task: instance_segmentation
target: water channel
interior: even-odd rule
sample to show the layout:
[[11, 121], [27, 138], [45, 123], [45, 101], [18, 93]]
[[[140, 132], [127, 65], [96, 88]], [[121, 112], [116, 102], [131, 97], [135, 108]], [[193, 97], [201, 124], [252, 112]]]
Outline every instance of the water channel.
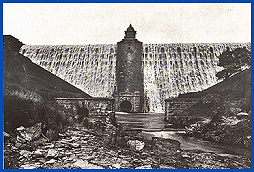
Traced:
[[184, 135], [184, 130], [180, 130], [165, 128], [164, 117], [164, 113], [120, 113], [116, 112], [116, 117], [118, 124], [122, 124], [124, 129], [140, 129], [143, 131], [139, 134], [149, 139], [153, 137], [157, 137], [168, 138], [172, 139], [177, 140], [181, 143], [181, 149], [184, 150], [192, 150], [192, 149], [205, 151], [208, 152], [212, 152], [223, 155], [227, 154], [236, 155], [243, 155], [247, 157], [251, 157], [251, 151], [242, 148], [234, 147], [227, 145], [221, 145], [207, 141], [203, 141], [203, 140], [191, 137]]

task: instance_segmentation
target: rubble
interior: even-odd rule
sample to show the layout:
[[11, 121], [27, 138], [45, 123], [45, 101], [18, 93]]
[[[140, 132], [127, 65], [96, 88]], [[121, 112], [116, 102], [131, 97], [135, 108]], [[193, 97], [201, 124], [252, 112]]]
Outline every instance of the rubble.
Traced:
[[28, 159], [29, 159], [32, 153], [32, 152], [25, 150], [21, 150], [20, 153], [20, 155]]
[[38, 158], [45, 156], [44, 155], [44, 151], [41, 149], [37, 149], [37, 150], [33, 152], [33, 157]]
[[129, 140], [127, 143], [127, 147], [130, 147], [131, 150], [140, 151], [145, 147], [145, 143], [143, 141], [135, 140]]
[[135, 169], [153, 169], [151, 165], [143, 165], [145, 166], [136, 167]]
[[34, 126], [26, 128], [22, 126], [21, 126], [16, 129], [17, 133], [17, 141], [23, 143], [30, 142], [36, 140], [40, 137], [42, 136], [42, 131], [41, 126], [42, 128], [42, 123], [38, 123], [34, 125]]
[[[33, 142], [30, 143], [30, 149], [22, 149], [18, 148], [11, 150], [14, 144], [5, 144], [5, 156], [9, 152], [19, 151], [18, 156], [17, 166], [5, 165], [5, 167], [11, 168], [10, 167], [22, 169], [202, 169], [206, 168], [217, 169], [226, 168], [247, 169], [251, 167], [251, 160], [241, 156], [229, 156], [197, 151], [192, 151], [180, 150], [180, 142], [170, 139], [166, 139], [155, 137], [150, 140], [135, 137], [122, 134], [121, 137], [115, 135], [119, 131], [114, 127], [110, 126], [108, 131], [101, 131], [100, 129], [86, 128], [80, 124], [69, 128], [65, 133], [59, 135], [59, 140], [48, 142], [42, 145], [34, 146]], [[112, 143], [112, 145], [105, 145], [105, 138], [109, 139]], [[116, 146], [121, 142], [121, 146]], [[9, 161], [5, 160], [5, 164]]]
[[54, 159], [49, 159], [51, 160], [44, 162], [47, 164], [52, 164], [56, 162], [56, 160]]
[[[216, 121], [211, 121], [208, 123], [197, 123], [193, 124], [188, 127], [186, 127], [186, 135], [196, 137], [213, 142], [235, 146], [237, 146], [247, 148], [251, 148], [251, 120], [244, 117], [240, 119], [237, 118], [240, 118], [235, 116], [231, 116], [227, 117], [223, 116]], [[244, 114], [246, 113], [241, 113]]]
[[56, 158], [58, 155], [58, 151], [54, 149], [49, 149], [47, 153], [46, 158], [52, 157]]
[[73, 165], [82, 169], [104, 169], [102, 167], [88, 163], [87, 161], [81, 160], [77, 160]]

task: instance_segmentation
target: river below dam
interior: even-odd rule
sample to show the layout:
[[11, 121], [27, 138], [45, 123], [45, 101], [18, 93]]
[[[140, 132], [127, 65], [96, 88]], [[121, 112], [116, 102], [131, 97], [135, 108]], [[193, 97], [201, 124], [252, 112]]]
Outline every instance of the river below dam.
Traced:
[[118, 123], [122, 125], [124, 129], [131, 130], [129, 129], [138, 130], [143, 130], [138, 134], [148, 139], [152, 139], [150, 138], [155, 137], [169, 138], [174, 140], [178, 140], [181, 144], [181, 150], [201, 150], [207, 152], [211, 152], [222, 155], [225, 154], [238, 155], [242, 155], [251, 158], [251, 151], [243, 148], [240, 148], [227, 145], [221, 145], [207, 141], [184, 135], [185, 133], [184, 129], [179, 130], [167, 128], [165, 128], [164, 117], [164, 113], [122, 113], [116, 112], [116, 118]]

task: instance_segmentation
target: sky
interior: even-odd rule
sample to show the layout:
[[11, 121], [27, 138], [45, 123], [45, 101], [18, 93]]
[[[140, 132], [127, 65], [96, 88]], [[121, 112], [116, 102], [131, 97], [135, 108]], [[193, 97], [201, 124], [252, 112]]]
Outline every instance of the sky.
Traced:
[[41, 4], [37, 3], [14, 3], [3, 3], [3, 35], [12, 35], [17, 38], [22, 42], [29, 45], [65, 45], [88, 44], [115, 44], [123, 39], [124, 32], [131, 23], [134, 28], [137, 32], [136, 38], [143, 43], [210, 43], [233, 42], [251, 42], [251, 3], [213, 4], [203, 4], [193, 3], [189, 4], [165, 3], [167, 4], [159, 3], [153, 4], [149, 3], [141, 4], [127, 4], [123, 3], [119, 4], [109, 4], [95, 3], [91, 4], [85, 3], [80, 4], [48, 3]]

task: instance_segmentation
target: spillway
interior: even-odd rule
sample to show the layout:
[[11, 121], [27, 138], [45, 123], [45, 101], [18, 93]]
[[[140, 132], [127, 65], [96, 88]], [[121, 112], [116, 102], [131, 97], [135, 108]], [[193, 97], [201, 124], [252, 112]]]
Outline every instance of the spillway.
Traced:
[[116, 63], [115, 52], [116, 45], [81, 45], [73, 46], [69, 45], [53, 46], [34, 46], [24, 45], [21, 49], [21, 53], [25, 56], [29, 57], [33, 62], [39, 65], [50, 72], [66, 81], [87, 93], [94, 97], [111, 97], [113, 93], [115, 86], [115, 67]]
[[[180, 94], [199, 91], [203, 90], [217, 83], [216, 73], [221, 69], [218, 65], [219, 55], [228, 48], [233, 49], [244, 46], [248, 49], [251, 49], [251, 43], [229, 43], [207, 44], [192, 44], [143, 44], [143, 57], [142, 66], [144, 81], [144, 92], [150, 112], [164, 112], [164, 99], [172, 97], [176, 97]], [[113, 44], [96, 44], [92, 45], [56, 45], [52, 46], [48, 45], [23, 45], [20, 50], [20, 53], [29, 58], [35, 63], [59, 77], [94, 97], [105, 97], [112, 98], [113, 94], [116, 89], [116, 55], [117, 45]]]

